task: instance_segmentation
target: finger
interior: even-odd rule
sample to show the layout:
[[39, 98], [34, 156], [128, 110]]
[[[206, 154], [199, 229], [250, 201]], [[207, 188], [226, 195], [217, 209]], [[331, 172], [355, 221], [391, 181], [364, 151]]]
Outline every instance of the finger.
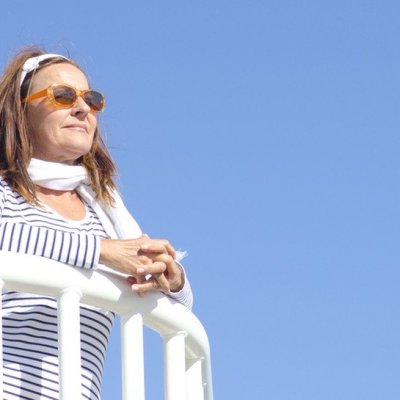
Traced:
[[170, 291], [176, 292], [181, 291], [185, 284], [185, 277], [184, 272], [182, 268], [179, 263], [174, 262], [170, 264], [167, 264], [167, 270], [165, 274], [169, 282], [170, 286]]
[[164, 245], [168, 254], [175, 258], [175, 250], [173, 246], [172, 246], [168, 240], [161, 240], [161, 241]]
[[141, 245], [141, 250], [145, 252], [165, 252], [172, 256], [174, 259], [175, 257], [175, 250], [168, 240], [158, 239], [150, 239]]
[[154, 278], [157, 282], [159, 289], [160, 290], [166, 294], [168, 294], [170, 291], [170, 286], [169, 282], [167, 278], [164, 274], [157, 274], [159, 275], [154, 275]]
[[170, 264], [175, 262], [174, 261], [173, 257], [168, 254], [164, 253], [152, 253], [150, 254], [146, 254], [146, 256], [149, 259], [153, 262], [162, 262], [166, 264]]
[[176, 256], [176, 253], [174, 247], [167, 241], [166, 247], [167, 249], [168, 254], [171, 255], [175, 260]]
[[138, 268], [137, 271], [137, 275], [140, 276], [144, 276], [148, 274], [154, 275], [157, 274], [162, 274], [166, 271], [167, 267], [165, 263], [160, 261], [156, 261], [150, 264], [149, 264], [142, 268]]
[[169, 282], [167, 278], [164, 274], [167, 268], [166, 264], [162, 262], [155, 262], [147, 268], [147, 272], [153, 276], [149, 279], [146, 280], [154, 280], [158, 283], [159, 287], [158, 290], [162, 290], [165, 293], [169, 293], [170, 289], [170, 287]]
[[171, 263], [167, 263], [166, 265], [167, 269], [166, 270], [166, 274], [168, 278], [168, 280], [174, 280], [176, 277], [181, 275], [182, 271], [178, 264], [173, 261]]
[[169, 284], [167, 280], [162, 275], [158, 277], [153, 277], [143, 283], [137, 283], [133, 285], [132, 286], [132, 290], [140, 295], [141, 295], [148, 292], [155, 291], [161, 291], [165, 293], [166, 294], [170, 293]]
[[136, 276], [138, 277], [133, 276], [129, 276], [125, 279], [127, 279], [129, 285], [130, 283], [131, 287], [133, 285], [142, 283], [146, 281], [146, 280], [144, 276]]
[[151, 281], [146, 281], [145, 283], [139, 284], [135, 284], [131, 286], [132, 290], [140, 296], [143, 296], [145, 293], [153, 291], [159, 291], [159, 289], [158, 285], [155, 280], [154, 282], [153, 280]]
[[162, 253], [167, 252], [167, 250], [164, 244], [157, 242], [151, 241], [147, 241], [140, 246], [140, 251], [146, 254], [151, 253]]
[[149, 266], [153, 265], [153, 261], [148, 257], [143, 255], [139, 255], [136, 260], [136, 261], [140, 261], [138, 266], [137, 263], [133, 265], [132, 271], [128, 272], [132, 275], [136, 277], [140, 276], [144, 276], [150, 272], [148, 272]]

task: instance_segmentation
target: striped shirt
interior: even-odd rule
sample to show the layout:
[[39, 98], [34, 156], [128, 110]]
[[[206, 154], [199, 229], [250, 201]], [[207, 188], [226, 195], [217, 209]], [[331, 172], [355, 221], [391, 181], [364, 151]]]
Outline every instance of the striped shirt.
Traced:
[[[25, 400], [44, 399], [55, 400], [59, 398], [58, 354], [57, 341], [57, 303], [54, 298], [26, 293], [5, 290], [2, 295], [3, 299], [3, 354], [4, 376], [4, 400], [27, 399]], [[80, 221], [67, 220], [48, 207], [41, 208], [31, 205], [8, 185], [6, 181], [0, 178], [0, 250], [11, 251], [46, 257], [79, 268], [92, 269], [97, 267], [100, 254], [100, 239], [107, 236], [94, 210], [86, 204], [86, 217]], [[100, 400], [101, 386], [105, 354], [114, 317], [112, 312], [81, 304], [80, 311], [81, 335], [82, 399]], [[181, 292], [171, 294], [172, 297], [190, 308], [192, 303], [191, 287], [187, 281]]]

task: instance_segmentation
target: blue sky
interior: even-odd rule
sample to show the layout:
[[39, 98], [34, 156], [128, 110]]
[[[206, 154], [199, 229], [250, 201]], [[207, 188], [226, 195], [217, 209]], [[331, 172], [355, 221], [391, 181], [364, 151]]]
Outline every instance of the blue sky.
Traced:
[[[119, 185], [125, 201], [143, 228], [150, 236], [167, 238], [177, 247], [190, 252], [185, 264], [195, 293], [194, 311], [206, 327], [212, 348], [215, 399], [332, 400], [397, 400], [400, 396], [400, 302], [399, 289], [400, 133], [399, 118], [400, 88], [399, 3], [394, 1], [342, 0], [331, 1], [245, 0], [86, 2], [74, 0], [64, 3], [11, 1], [2, 4], [0, 31], [0, 64], [2, 68], [16, 49], [31, 42], [71, 56], [87, 68], [93, 85], [107, 95], [107, 108], [100, 120], [119, 170]], [[156, 334], [146, 333], [147, 399], [162, 399], [161, 345]], [[104, 400], [120, 399], [118, 376], [118, 327], [115, 328], [107, 361]]]

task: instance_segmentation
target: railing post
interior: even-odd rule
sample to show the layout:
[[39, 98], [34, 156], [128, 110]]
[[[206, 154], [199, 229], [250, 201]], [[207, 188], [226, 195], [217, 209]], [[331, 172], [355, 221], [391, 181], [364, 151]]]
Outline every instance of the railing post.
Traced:
[[78, 288], [72, 287], [61, 291], [58, 303], [58, 337], [59, 359], [60, 391], [60, 400], [81, 399], [82, 394], [81, 389], [81, 358], [80, 335], [80, 303], [81, 293]]
[[185, 340], [186, 332], [177, 332], [177, 333], [164, 337], [164, 359], [165, 393], [165, 400], [186, 400], [186, 395], [185, 350]]
[[121, 352], [122, 374], [122, 386], [123, 400], [145, 400], [144, 369], [143, 331], [143, 322], [142, 315], [138, 313], [130, 316], [121, 316]]
[[[43, 257], [0, 251], [0, 289], [38, 294], [58, 298], [58, 331], [60, 400], [80, 400], [82, 396], [82, 376], [80, 338], [80, 302], [119, 314], [121, 318], [122, 336], [123, 400], [145, 400], [143, 340], [143, 324], [162, 335], [164, 342], [165, 400], [213, 400], [209, 343], [207, 336], [201, 324], [192, 313], [159, 293], [154, 293], [146, 299], [135, 299], [125, 279], [106, 271], [86, 271], [70, 267]], [[3, 354], [0, 350], [0, 399], [4, 398], [4, 382], [2, 378]], [[0, 341], [2, 344], [2, 323], [0, 314]]]
[[189, 360], [187, 367], [186, 373], [187, 393], [187, 400], [204, 400], [204, 392], [202, 374], [202, 358], [200, 359]]

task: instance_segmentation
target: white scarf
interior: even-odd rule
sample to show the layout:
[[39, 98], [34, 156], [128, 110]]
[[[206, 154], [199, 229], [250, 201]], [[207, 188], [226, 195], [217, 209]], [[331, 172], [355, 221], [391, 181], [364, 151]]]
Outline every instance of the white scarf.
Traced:
[[127, 239], [135, 239], [143, 235], [140, 227], [126, 208], [120, 196], [117, 191], [113, 191], [112, 195], [115, 202], [114, 206], [107, 205], [95, 199], [95, 195], [88, 178], [86, 170], [83, 166], [72, 166], [59, 163], [50, 162], [32, 158], [28, 168], [28, 172], [33, 183], [46, 188], [56, 190], [76, 190], [83, 200], [93, 208], [110, 238]]

